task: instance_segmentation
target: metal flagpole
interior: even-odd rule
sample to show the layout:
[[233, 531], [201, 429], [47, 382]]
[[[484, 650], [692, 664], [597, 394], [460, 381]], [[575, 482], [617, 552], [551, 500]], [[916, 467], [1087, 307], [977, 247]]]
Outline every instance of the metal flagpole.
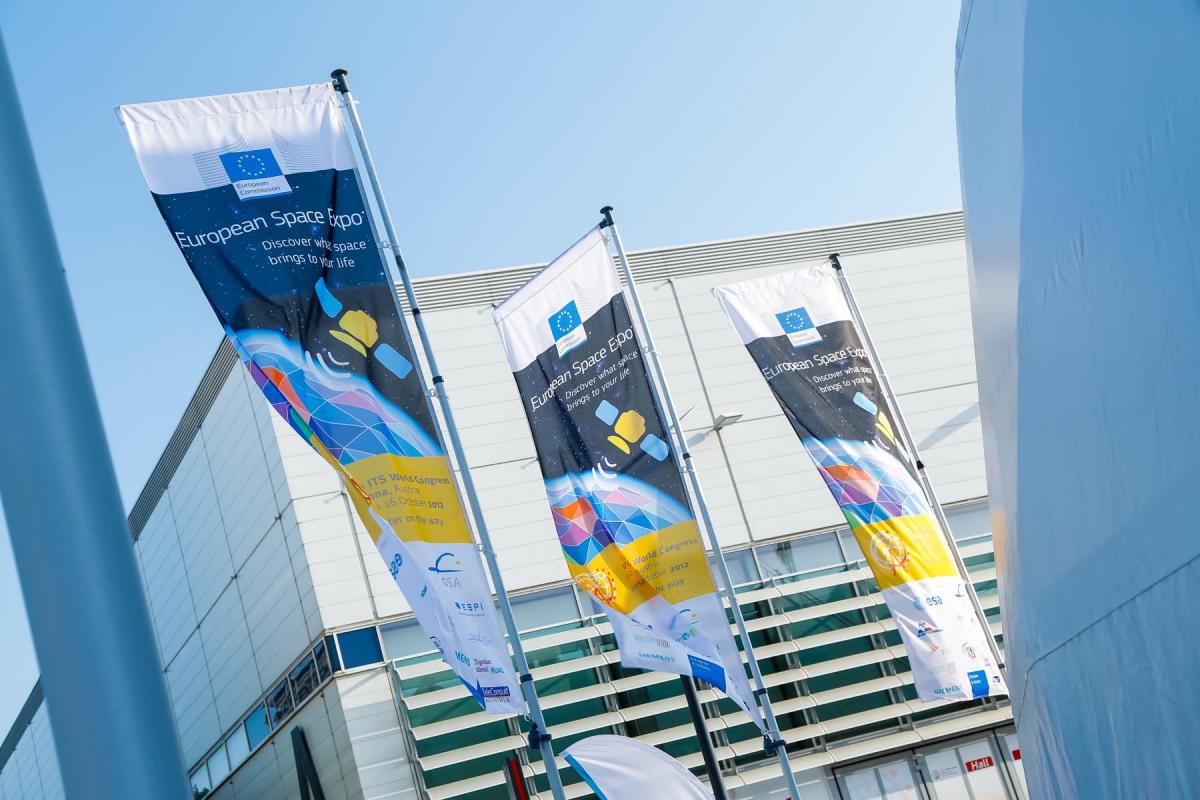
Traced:
[[727, 796], [724, 788], [723, 780], [712, 743], [704, 721], [704, 715], [694, 681], [689, 675], [680, 675], [679, 677], [698, 738], [711, 789], [714, 795], [714, 800], [726, 800]]
[[692, 490], [712, 550], [725, 586], [725, 591], [756, 686], [755, 693], [759, 701], [769, 733], [764, 738], [764, 751], [778, 757], [791, 797], [796, 800], [800, 797], [786, 749], [786, 742], [782, 737], [771, 704], [760, 667], [757, 662], [743, 615], [735, 593], [732, 578], [719, 542], [688, 446], [666, 382], [665, 377], [640, 300], [619, 232], [612, 215], [613, 207], [606, 206], [600, 210], [604, 218], [601, 227], [611, 228], [618, 255], [637, 317], [645, 339], [645, 348], [650, 354], [652, 367], [659, 386], [660, 400], [676, 437], [683, 468]]
[[920, 481], [929, 498], [935, 515], [943, 532], [943, 537], [952, 555], [963, 580], [966, 590], [985, 633], [998, 669], [1004, 674], [1005, 665], [989, 623], [954, 538], [943, 508], [932, 485], [890, 383], [883, 369], [882, 364], [845, 275], [837, 253], [829, 255], [829, 261], [837, 276], [840, 288], [846, 300], [854, 322], [865, 344], [872, 367], [879, 379], [880, 386], [897, 416], [896, 422], [904, 443], [915, 463]]
[[4, 47], [0, 39], [0, 222], [0, 283], [4, 288], [6, 327], [5, 369], [0, 376], [0, 418], [9, 421], [0, 453], [0, 485], [18, 573], [32, 633], [66, 797], [182, 800], [191, 796], [151, 620], [64, 271]]
[[433, 392], [437, 398], [446, 426], [451, 449], [458, 464], [464, 492], [497, 595], [499, 608], [511, 643], [522, 689], [530, 712], [529, 747], [540, 751], [553, 797], [557, 800], [564, 800], [565, 796], [547, 727], [542, 712], [528, 663], [508, 599], [503, 579], [450, 405], [443, 377], [440, 373], [406, 265], [403, 259], [375, 166], [366, 142], [361, 121], [347, 83], [348, 70], [338, 69], [330, 73], [334, 88], [342, 95], [388, 241], [382, 245], [391, 250], [432, 376]]

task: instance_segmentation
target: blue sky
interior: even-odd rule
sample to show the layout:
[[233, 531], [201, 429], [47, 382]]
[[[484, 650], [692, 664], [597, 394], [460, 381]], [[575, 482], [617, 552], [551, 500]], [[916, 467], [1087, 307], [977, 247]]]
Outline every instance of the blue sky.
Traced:
[[[826, 2], [791, 0], [727, 3], [710, 0], [587, 3], [381, 2], [75, 2], [65, 3], [0, 2], [0, 24], [18, 82], [127, 507], [134, 501], [219, 342], [220, 329], [154, 207], [112, 108], [116, 104], [241, 91], [323, 81], [334, 66], [347, 66], [411, 270], [426, 275], [546, 261], [597, 220], [599, 206], [614, 204], [627, 246], [635, 249], [960, 208], [953, 100], [953, 59], [958, 0]], [[37, 670], [4, 525], [0, 526], [0, 738], [36, 680]]]

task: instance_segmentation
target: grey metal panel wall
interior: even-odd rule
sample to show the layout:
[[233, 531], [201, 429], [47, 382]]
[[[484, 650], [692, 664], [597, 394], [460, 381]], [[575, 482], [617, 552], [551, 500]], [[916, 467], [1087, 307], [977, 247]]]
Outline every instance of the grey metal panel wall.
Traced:
[[[629, 257], [635, 279], [648, 281], [820, 259], [832, 252], [855, 254], [961, 239], [963, 235], [961, 211], [944, 213], [672, 247], [631, 251]], [[539, 264], [415, 280], [415, 289], [423, 309], [433, 310], [501, 302], [545, 266]]]

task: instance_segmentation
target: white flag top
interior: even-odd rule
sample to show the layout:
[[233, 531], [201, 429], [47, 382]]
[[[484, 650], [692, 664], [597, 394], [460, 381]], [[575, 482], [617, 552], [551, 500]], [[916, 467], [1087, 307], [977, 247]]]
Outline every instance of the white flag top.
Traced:
[[563, 751], [564, 759], [571, 765], [600, 800], [631, 800], [635, 798], [654, 798], [658, 800], [713, 800], [713, 793], [679, 762], [657, 748], [637, 740], [615, 735], [600, 735], [581, 740]]
[[914, 460], [896, 431], [899, 409], [892, 409], [835, 275], [828, 267], [816, 266], [804, 270], [773, 275], [713, 289], [715, 294], [843, 512], [876, 579], [908, 655], [918, 696], [924, 701], [962, 700], [1008, 693], [989, 647], [988, 638], [970, 599], [968, 578], [959, 572], [929, 499], [919, 480]]
[[762, 726], [737, 648], [711, 576], [704, 548], [672, 450], [671, 439], [651, 387], [636, 335], [603, 233], [595, 228], [495, 310], [495, 317], [532, 432], [558, 537], [573, 581], [608, 610], [624, 665], [694, 676], [722, 690]]
[[417, 363], [373, 229], [336, 94], [328, 83], [268, 91], [126, 106], [117, 110], [159, 209], [175, 241], [253, 379], [276, 412], [342, 477], [349, 495], [384, 562], [434, 646], [479, 704], [494, 713], [519, 713], [525, 709], [477, 549], [470, 534]]

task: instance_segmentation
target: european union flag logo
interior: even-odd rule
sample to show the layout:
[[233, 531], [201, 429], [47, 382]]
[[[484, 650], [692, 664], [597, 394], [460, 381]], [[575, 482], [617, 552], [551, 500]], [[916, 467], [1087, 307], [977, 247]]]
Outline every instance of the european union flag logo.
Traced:
[[557, 312], [550, 317], [548, 321], [551, 332], [554, 339], [559, 358], [571, 350], [583, 344], [586, 340], [586, 333], [575, 301], [571, 300]]
[[550, 318], [549, 322], [556, 341], [564, 337], [581, 324], [580, 316], [575, 301], [572, 300]]
[[810, 329], [814, 327], [810, 316], [806, 308], [800, 307], [788, 311], [778, 312], [776, 316], [780, 323], [785, 333], [792, 333]]
[[784, 332], [794, 347], [804, 346], [821, 341], [822, 337], [813, 322], [809, 313], [805, 307], [799, 307], [789, 310], [777, 312], [775, 316]]
[[243, 200], [286, 194], [292, 191], [276, 158], [270, 148], [220, 154], [219, 160], [239, 196]]

